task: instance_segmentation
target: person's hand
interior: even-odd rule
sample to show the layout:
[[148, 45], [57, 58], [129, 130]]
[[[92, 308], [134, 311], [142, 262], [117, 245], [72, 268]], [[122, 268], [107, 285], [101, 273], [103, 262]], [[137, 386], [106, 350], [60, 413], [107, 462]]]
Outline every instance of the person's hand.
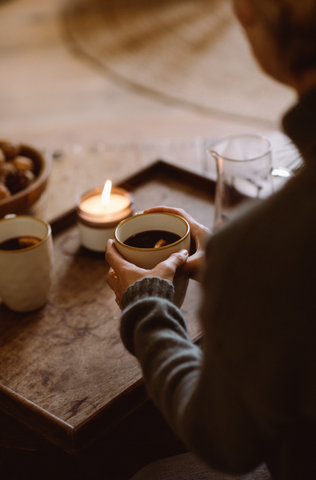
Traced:
[[109, 271], [106, 278], [108, 284], [114, 292], [116, 296], [116, 303], [120, 306], [122, 295], [129, 286], [145, 277], [159, 277], [172, 283], [177, 269], [185, 263], [189, 255], [186, 250], [181, 250], [178, 252], [171, 254], [169, 258], [163, 262], [159, 263], [154, 269], [150, 270], [142, 269], [127, 261], [122, 257], [116, 249], [114, 240], [108, 240], [106, 247], [106, 253], [105, 257], [110, 267]]
[[192, 244], [192, 249], [194, 252], [187, 260], [183, 266], [177, 270], [177, 277], [185, 274], [189, 274], [189, 277], [199, 281], [199, 273], [203, 264], [204, 252], [204, 247], [207, 236], [209, 236], [211, 232], [208, 228], [199, 223], [183, 209], [161, 206], [157, 206], [145, 210], [144, 213], [159, 212], [166, 212], [178, 215], [187, 220], [190, 226]]

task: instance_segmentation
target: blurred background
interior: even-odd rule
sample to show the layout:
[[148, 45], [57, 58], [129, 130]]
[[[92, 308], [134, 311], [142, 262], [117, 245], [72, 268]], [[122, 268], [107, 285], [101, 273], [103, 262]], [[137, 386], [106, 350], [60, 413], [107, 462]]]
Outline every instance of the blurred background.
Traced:
[[281, 114], [293, 103], [294, 97], [289, 89], [272, 81], [260, 71], [252, 57], [242, 32], [231, 10], [231, 0], [0, 0], [0, 138], [27, 143], [45, 151], [53, 160], [46, 215], [49, 219], [73, 206], [78, 193], [99, 183], [100, 173], [116, 182], [159, 157], [203, 173], [208, 168], [204, 149], [210, 140], [226, 134], [242, 132], [272, 133], [273, 139], [278, 132]]

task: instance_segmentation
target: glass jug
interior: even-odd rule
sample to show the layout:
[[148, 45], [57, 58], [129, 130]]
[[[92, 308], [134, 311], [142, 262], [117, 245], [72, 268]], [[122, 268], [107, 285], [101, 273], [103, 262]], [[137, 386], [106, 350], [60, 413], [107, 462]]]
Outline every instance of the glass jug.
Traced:
[[272, 170], [272, 161], [271, 146], [266, 137], [254, 134], [238, 134], [224, 137], [209, 145], [208, 152], [216, 161], [217, 177], [215, 199], [215, 204], [214, 227], [218, 227], [230, 217], [237, 207], [250, 200], [266, 198], [273, 193]]

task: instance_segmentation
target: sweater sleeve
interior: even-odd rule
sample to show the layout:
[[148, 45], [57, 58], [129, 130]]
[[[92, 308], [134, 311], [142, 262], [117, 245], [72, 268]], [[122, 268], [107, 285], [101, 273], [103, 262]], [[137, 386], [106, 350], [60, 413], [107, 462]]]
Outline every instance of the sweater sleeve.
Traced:
[[253, 436], [250, 431], [252, 427], [242, 405], [236, 399], [234, 393], [226, 383], [223, 373], [212, 367], [213, 358], [207, 348], [204, 355], [201, 349], [193, 344], [187, 332], [186, 324], [181, 312], [172, 302], [173, 286], [166, 281], [158, 278], [146, 278], [129, 287], [122, 299], [121, 337], [126, 348], [137, 357], [141, 365], [148, 393], [176, 433], [188, 446], [193, 451], [212, 466], [226, 471], [237, 472], [246, 470], [255, 466], [259, 463], [257, 456], [253, 454]]
[[186, 324], [181, 312], [172, 302], [174, 287], [168, 281], [157, 278], [145, 278], [128, 288], [123, 296], [122, 303], [121, 337], [126, 348], [137, 357], [141, 365], [148, 393], [165, 416], [173, 428], [178, 432], [181, 424], [182, 412], [184, 408], [189, 394], [197, 380], [200, 370], [202, 355], [201, 349], [193, 344], [188, 334]]

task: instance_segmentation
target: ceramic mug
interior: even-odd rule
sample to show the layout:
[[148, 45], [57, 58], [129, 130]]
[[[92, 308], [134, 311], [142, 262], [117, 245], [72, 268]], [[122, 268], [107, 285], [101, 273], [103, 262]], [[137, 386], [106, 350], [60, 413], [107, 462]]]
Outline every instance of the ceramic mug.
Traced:
[[[20, 312], [25, 312], [35, 310], [43, 306], [47, 299], [51, 283], [52, 271], [52, 257], [53, 249], [51, 227], [44, 221], [38, 218], [24, 215], [19, 216], [9, 215], [0, 220], [0, 296], [5, 305], [12, 310]], [[23, 241], [27, 237], [32, 237], [31, 240], [27, 240], [17, 248], [16, 242]]]
[[[187, 221], [181, 217], [167, 212], [155, 212], [153, 213], [141, 213], [122, 221], [115, 230], [114, 234], [115, 244], [118, 251], [126, 260], [144, 269], [152, 269], [159, 263], [167, 259], [173, 253], [183, 249], [190, 251], [191, 238], [190, 233], [190, 227]], [[124, 243], [128, 238], [138, 233], [152, 230], [161, 230], [177, 234], [181, 238], [170, 244], [156, 248], [142, 248], [129, 246]], [[188, 276], [182, 276], [174, 279], [175, 294], [174, 299], [174, 303], [179, 306], [183, 303], [189, 279]]]

